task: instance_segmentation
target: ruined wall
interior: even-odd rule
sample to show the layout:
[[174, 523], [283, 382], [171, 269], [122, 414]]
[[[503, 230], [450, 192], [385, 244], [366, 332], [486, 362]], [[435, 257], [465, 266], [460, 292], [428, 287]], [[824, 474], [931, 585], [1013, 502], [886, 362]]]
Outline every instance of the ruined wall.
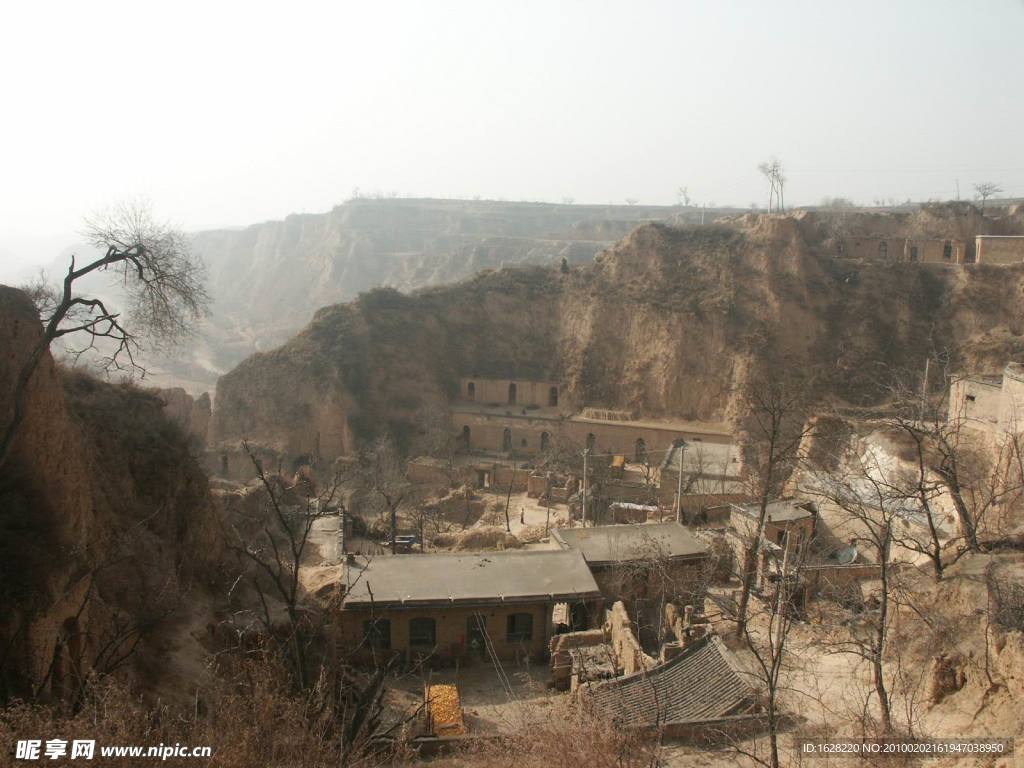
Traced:
[[979, 236], [975, 241], [976, 259], [978, 263], [998, 265], [1021, 264], [1024, 260], [1024, 237], [1014, 236], [995, 236], [983, 237]]
[[637, 630], [636, 626], [629, 616], [624, 604], [618, 600], [606, 614], [605, 633], [613, 650], [617, 666], [621, 671], [621, 675], [628, 675], [651, 668], [656, 664], [656, 660], [644, 653], [637, 637]]

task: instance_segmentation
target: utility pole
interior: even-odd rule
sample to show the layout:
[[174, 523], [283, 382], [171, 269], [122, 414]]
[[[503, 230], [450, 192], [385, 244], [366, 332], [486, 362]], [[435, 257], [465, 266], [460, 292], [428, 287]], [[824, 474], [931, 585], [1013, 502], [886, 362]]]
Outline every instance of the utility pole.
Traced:
[[676, 522], [682, 524], [681, 504], [682, 490], [683, 466], [683, 458], [687, 445], [686, 441], [681, 439], [676, 442], [675, 446], [679, 453], [678, 468], [678, 477], [676, 503]]
[[505, 510], [504, 510], [506, 522], [506, 528], [508, 533], [511, 533], [509, 513], [509, 509], [510, 499], [515, 477], [516, 469], [516, 456], [513, 449], [512, 454], [513, 463], [512, 468], [512, 473], [506, 499]]
[[702, 227], [705, 223], [706, 203], [704, 203], [703, 205], [702, 203], [701, 220]]
[[777, 598], [776, 615], [778, 619], [778, 637], [776, 643], [776, 648], [780, 648], [784, 638], [784, 628], [783, 611], [787, 610], [788, 596], [788, 561], [790, 537], [790, 532], [788, 528], [784, 531], [784, 547], [781, 578], [778, 587]]
[[956, 200], [959, 201], [960, 199], [960, 192], [959, 179], [955, 179], [956, 187]]
[[586, 509], [587, 481], [589, 448], [585, 448], [583, 452], [583, 479], [581, 497], [581, 523], [582, 527], [586, 527]]
[[928, 384], [930, 365], [930, 357], [926, 358], [926, 362], [922, 385], [922, 406], [921, 417], [923, 421], [927, 408]]

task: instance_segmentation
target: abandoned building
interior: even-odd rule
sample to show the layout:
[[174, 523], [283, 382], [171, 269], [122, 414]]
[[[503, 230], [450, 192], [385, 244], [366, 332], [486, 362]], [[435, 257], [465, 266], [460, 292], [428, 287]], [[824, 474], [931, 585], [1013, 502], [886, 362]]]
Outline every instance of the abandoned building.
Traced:
[[702, 600], [711, 563], [711, 552], [708, 546], [699, 540], [683, 526], [672, 522], [660, 524], [608, 525], [585, 528], [554, 529], [551, 536], [564, 550], [581, 552], [602, 593], [608, 601], [622, 600], [634, 608], [638, 602], [653, 599], [668, 599], [686, 604], [699, 604]]
[[1024, 430], [1024, 365], [1011, 361], [1000, 374], [961, 375], [953, 377], [949, 394], [948, 415], [949, 422], [977, 433], [981, 436], [999, 440]]
[[343, 647], [355, 649], [356, 661], [395, 656], [410, 661], [421, 656], [439, 660], [537, 657], [545, 655], [550, 637], [559, 629], [553, 619], [556, 609], [568, 616], [571, 629], [586, 629], [593, 623], [591, 617], [599, 615], [603, 598], [582, 554], [574, 550], [502, 551], [483, 554], [442, 554], [351, 558], [343, 569], [342, 584], [344, 592], [339, 620], [339, 641]]
[[724, 425], [699, 423], [676, 420], [640, 420], [631, 412], [589, 408], [579, 409], [564, 393], [556, 381], [538, 380], [463, 378], [460, 382], [459, 397], [451, 404], [451, 416], [454, 428], [466, 448], [525, 457], [536, 456], [560, 445], [588, 448], [594, 453], [617, 454], [641, 461], [647, 454], [666, 452], [677, 439], [718, 444], [731, 444], [734, 440]]
[[992, 235], [978, 235], [975, 240], [976, 262], [986, 264], [1004, 265], [1024, 263], [1024, 236]]
[[972, 262], [975, 257], [972, 245], [963, 239], [951, 238], [924, 238], [878, 235], [875, 236], [843, 238], [836, 242], [836, 257], [870, 261], [880, 261], [943, 264], [963, 264]]

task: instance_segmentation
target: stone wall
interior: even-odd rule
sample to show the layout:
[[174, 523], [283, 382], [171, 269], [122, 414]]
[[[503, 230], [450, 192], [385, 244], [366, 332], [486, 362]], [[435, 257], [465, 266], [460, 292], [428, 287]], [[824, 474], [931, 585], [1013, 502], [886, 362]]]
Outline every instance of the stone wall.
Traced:
[[1001, 237], [987, 236], [977, 236], [975, 246], [977, 263], [1004, 265], [1009, 264], [1016, 264], [1024, 262], [1024, 237], [1018, 236], [1005, 236]]

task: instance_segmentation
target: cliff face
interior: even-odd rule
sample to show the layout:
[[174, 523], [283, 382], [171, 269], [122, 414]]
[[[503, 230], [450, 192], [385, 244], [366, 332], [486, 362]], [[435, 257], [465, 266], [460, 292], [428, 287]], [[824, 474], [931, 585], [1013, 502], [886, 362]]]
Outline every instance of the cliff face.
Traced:
[[[354, 299], [358, 294], [382, 286], [408, 291], [459, 280], [485, 269], [514, 265], [558, 265], [563, 257], [572, 263], [590, 262], [594, 255], [644, 221], [700, 216], [696, 209], [643, 206], [597, 206], [463, 200], [402, 199], [354, 199], [326, 213], [291, 215], [281, 221], [270, 221], [239, 229], [212, 230], [196, 234], [192, 247], [209, 267], [209, 292], [214, 299], [211, 317], [199, 336], [180, 354], [153, 362], [162, 386], [182, 386], [193, 393], [212, 388], [217, 377], [254, 352], [271, 350], [309, 323], [317, 308]], [[58, 275], [67, 266], [64, 260], [53, 268]]]
[[683, 229], [646, 224], [584, 266], [562, 273], [557, 269], [507, 269], [482, 273], [468, 281], [407, 296], [391, 291], [373, 291], [352, 303], [322, 309], [306, 329], [279, 349], [249, 358], [219, 381], [212, 427], [215, 441], [231, 441], [247, 437], [295, 455], [313, 451], [317, 440], [324, 456], [348, 451], [353, 439], [408, 426], [425, 410], [441, 408], [460, 375], [559, 379], [573, 401], [601, 407], [637, 409], [647, 414], [728, 420], [750, 366], [796, 366], [818, 373], [824, 393], [858, 405], [878, 400], [883, 367], [922, 369], [926, 355], [948, 350], [956, 368], [999, 369], [1008, 357], [1023, 351], [1021, 291], [1024, 287], [1024, 267], [947, 269], [910, 264], [859, 264], [834, 260], [822, 252], [815, 231], [803, 217], [746, 216], [719, 226]]
[[[13, 694], [67, 697], [84, 671], [113, 663], [126, 646], [115, 641], [126, 628], [148, 626], [173, 612], [193, 579], [209, 577], [221, 554], [218, 531], [206, 479], [190, 453], [186, 434], [165, 416], [162, 399], [129, 386], [113, 386], [57, 367], [47, 352], [31, 380], [26, 414], [0, 478], [0, 601], [5, 606], [0, 627], [0, 698]], [[0, 333], [4, 340], [0, 362], [0, 414], [6, 419], [11, 414], [14, 377], [42, 334], [40, 324], [29, 299], [21, 292], [0, 285]]]

